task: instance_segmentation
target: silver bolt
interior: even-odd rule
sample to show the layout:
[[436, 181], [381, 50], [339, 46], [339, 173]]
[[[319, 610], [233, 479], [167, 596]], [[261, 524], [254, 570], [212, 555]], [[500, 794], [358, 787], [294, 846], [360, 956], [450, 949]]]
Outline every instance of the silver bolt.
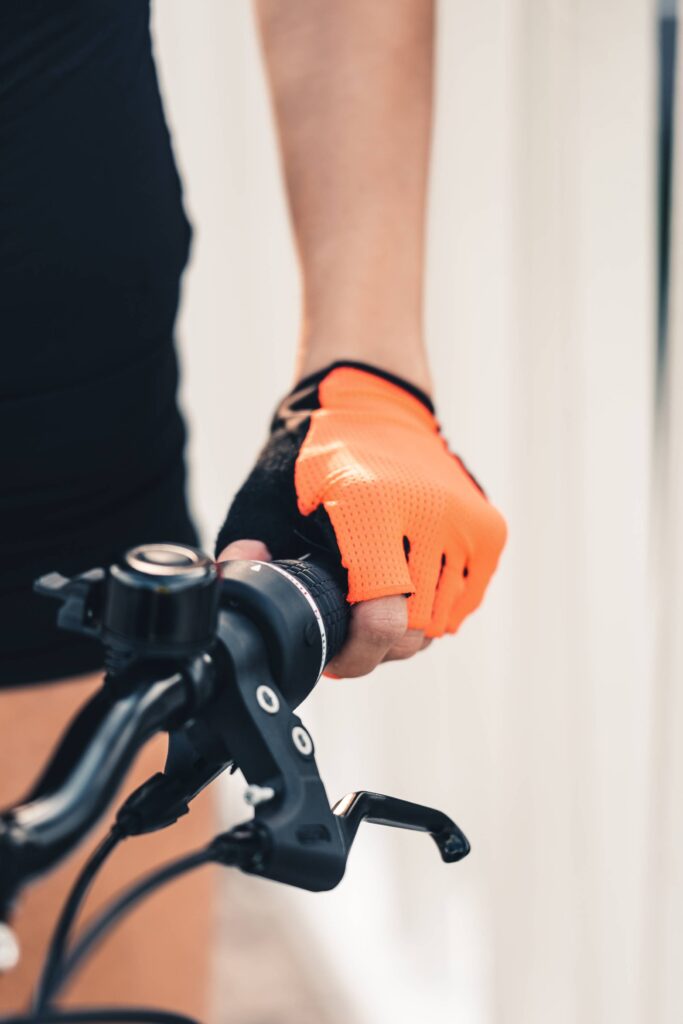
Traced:
[[0, 922], [0, 972], [5, 972], [11, 970], [18, 964], [20, 957], [20, 950], [16, 935], [10, 926], [3, 922]]
[[262, 803], [272, 800], [275, 795], [275, 790], [269, 786], [264, 787], [254, 784], [247, 786], [244, 795], [245, 802], [250, 806], [255, 807]]
[[314, 749], [313, 742], [310, 736], [302, 726], [295, 726], [292, 730], [291, 736], [295, 747], [302, 756], [308, 756], [312, 754]]
[[259, 705], [266, 713], [275, 714], [279, 711], [280, 703], [276, 693], [272, 688], [264, 684], [258, 686], [256, 693], [256, 698]]

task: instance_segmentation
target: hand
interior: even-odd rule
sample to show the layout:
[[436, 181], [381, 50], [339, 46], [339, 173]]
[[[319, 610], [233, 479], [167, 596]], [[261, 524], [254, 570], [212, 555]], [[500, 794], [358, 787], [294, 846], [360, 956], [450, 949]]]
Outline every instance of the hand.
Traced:
[[[361, 676], [370, 672], [381, 662], [408, 658], [429, 645], [431, 641], [422, 630], [408, 628], [407, 598], [397, 595], [360, 602], [352, 608], [348, 639], [342, 651], [328, 663], [324, 674], [339, 678], [347, 678]], [[272, 557], [266, 545], [257, 540], [244, 539], [232, 542], [218, 555], [218, 561], [231, 560], [247, 560], [270, 561]]]
[[222, 558], [296, 558], [310, 552], [324, 551], [347, 569], [348, 600], [353, 606], [349, 638], [343, 650], [329, 666], [329, 674], [352, 677], [368, 673], [381, 661], [409, 657], [426, 647], [430, 638], [456, 632], [464, 618], [479, 606], [505, 542], [506, 524], [458, 458], [449, 451], [441, 435], [429, 399], [407, 383], [367, 365], [338, 363], [302, 381], [282, 404], [274, 420], [271, 435], [250, 476], [234, 500], [216, 544]]

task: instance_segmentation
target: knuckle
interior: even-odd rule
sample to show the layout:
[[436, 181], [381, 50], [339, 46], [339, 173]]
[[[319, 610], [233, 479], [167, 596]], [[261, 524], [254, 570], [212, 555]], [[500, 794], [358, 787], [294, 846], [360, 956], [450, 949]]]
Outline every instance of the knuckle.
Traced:
[[333, 674], [341, 678], [355, 678], [369, 674], [379, 664], [380, 656], [371, 657], [367, 651], [361, 650], [351, 642], [328, 666]]
[[483, 531], [486, 539], [498, 556], [502, 551], [506, 543], [508, 531], [506, 521], [500, 512], [493, 505], [487, 504], [486, 515], [483, 524]]
[[365, 640], [373, 646], [389, 646], [394, 644], [402, 638], [406, 632], [407, 626], [407, 616], [404, 598], [398, 597], [366, 602], [358, 606], [357, 627], [363, 634]]
[[424, 634], [420, 631], [412, 631], [403, 637], [390, 649], [388, 657], [394, 660], [405, 660], [411, 658], [421, 650], [424, 644]]
[[487, 500], [484, 500], [481, 507], [479, 517], [480, 527], [480, 531], [483, 536], [493, 544], [498, 545], [502, 548], [505, 542], [507, 535], [507, 525], [503, 516], [494, 505]]
[[365, 628], [365, 636], [367, 640], [372, 646], [381, 647], [387, 647], [392, 645], [401, 638], [401, 630], [396, 628], [392, 623], [388, 622], [384, 623], [378, 622]]

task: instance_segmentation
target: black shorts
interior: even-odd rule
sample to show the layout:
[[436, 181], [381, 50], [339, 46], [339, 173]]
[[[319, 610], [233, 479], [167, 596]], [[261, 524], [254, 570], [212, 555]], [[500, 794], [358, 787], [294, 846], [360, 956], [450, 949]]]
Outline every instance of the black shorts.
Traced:
[[0, 687], [9, 687], [62, 678], [102, 667], [102, 646], [97, 642], [56, 628], [57, 602], [32, 593], [32, 581], [36, 576], [55, 569], [69, 575], [98, 566], [107, 567], [131, 546], [149, 541], [169, 540], [197, 545], [197, 534], [188, 512], [185, 496], [185, 474], [182, 460], [164, 471], [159, 478], [149, 481], [137, 495], [128, 497], [121, 506], [112, 501], [111, 514], [104, 519], [92, 521], [80, 544], [73, 544], [73, 538], [53, 539], [51, 549], [45, 546], [30, 572], [3, 573], [0, 588]]

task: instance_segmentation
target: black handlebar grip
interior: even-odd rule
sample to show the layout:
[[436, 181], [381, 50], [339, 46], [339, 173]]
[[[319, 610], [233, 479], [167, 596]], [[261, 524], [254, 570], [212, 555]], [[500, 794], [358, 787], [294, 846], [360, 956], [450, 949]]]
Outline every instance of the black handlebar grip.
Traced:
[[327, 644], [325, 663], [329, 662], [343, 647], [347, 635], [349, 618], [349, 608], [339, 575], [334, 569], [328, 568], [315, 561], [305, 559], [301, 560], [282, 560], [273, 564], [279, 565], [295, 580], [302, 584], [311, 596], [321, 614], [325, 631]]
[[265, 640], [274, 677], [292, 708], [298, 706], [315, 686], [325, 666], [344, 644], [348, 626], [349, 610], [339, 573], [334, 569], [308, 559], [265, 562], [236, 560], [220, 563], [221, 587], [221, 605], [227, 610], [234, 609], [250, 617], [257, 625]]

